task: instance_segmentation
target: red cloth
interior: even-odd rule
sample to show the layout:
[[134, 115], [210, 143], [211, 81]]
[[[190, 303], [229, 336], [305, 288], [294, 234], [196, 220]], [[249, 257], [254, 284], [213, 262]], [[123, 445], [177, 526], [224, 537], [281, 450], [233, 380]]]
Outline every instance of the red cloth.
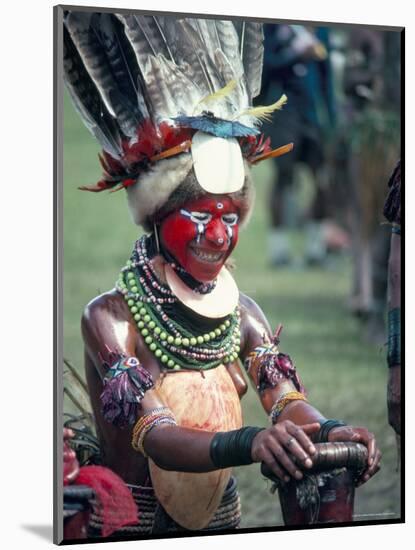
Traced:
[[139, 522], [137, 506], [129, 490], [121, 478], [109, 469], [101, 466], [86, 466], [81, 468], [78, 476], [74, 483], [78, 485], [85, 485], [91, 487], [95, 492], [97, 499], [97, 512], [102, 518], [102, 536], [106, 537], [118, 530], [126, 525], [136, 524]]

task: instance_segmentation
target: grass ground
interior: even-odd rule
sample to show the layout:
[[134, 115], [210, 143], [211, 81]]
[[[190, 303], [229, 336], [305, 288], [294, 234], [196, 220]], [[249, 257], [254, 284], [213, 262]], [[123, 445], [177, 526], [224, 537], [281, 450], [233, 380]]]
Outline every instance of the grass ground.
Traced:
[[[241, 290], [252, 297], [263, 309], [273, 327], [282, 322], [284, 326], [281, 349], [292, 356], [308, 390], [310, 401], [329, 418], [340, 418], [352, 424], [366, 426], [375, 433], [383, 454], [382, 470], [368, 483], [357, 490], [355, 512], [359, 519], [386, 519], [400, 517], [400, 478], [396, 468], [397, 461], [394, 434], [387, 424], [385, 349], [368, 345], [362, 340], [360, 323], [350, 316], [345, 305], [349, 290], [351, 271], [349, 258], [342, 258], [329, 270], [316, 269], [305, 271], [273, 270], [268, 266], [265, 249], [267, 230], [266, 202], [270, 173], [270, 165], [256, 169], [257, 195], [256, 209], [248, 229], [242, 232], [235, 256], [237, 266], [235, 277]], [[80, 331], [80, 318], [84, 305], [96, 295], [112, 287], [121, 267], [128, 257], [138, 233], [128, 214], [123, 193], [84, 193], [77, 190], [77, 186], [96, 182], [100, 175], [97, 146], [74, 112], [69, 100], [65, 96], [64, 143], [64, 355], [74, 364], [81, 366], [83, 353]], [[237, 469], [243, 509], [243, 527], [281, 526], [281, 516], [276, 496], [270, 494], [268, 485], [260, 475], [258, 464]], [[242, 402], [246, 425], [265, 425], [266, 417], [254, 392], [251, 387]], [[292, 235], [296, 246], [300, 250], [303, 241], [301, 235]]]

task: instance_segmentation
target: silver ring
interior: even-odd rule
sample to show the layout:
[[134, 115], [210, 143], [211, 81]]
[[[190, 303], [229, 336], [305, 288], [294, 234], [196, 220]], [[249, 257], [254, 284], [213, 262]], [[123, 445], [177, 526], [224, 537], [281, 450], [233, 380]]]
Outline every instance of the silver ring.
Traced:
[[292, 437], [287, 441], [286, 446], [288, 447], [292, 446], [291, 445], [295, 439], [296, 438]]

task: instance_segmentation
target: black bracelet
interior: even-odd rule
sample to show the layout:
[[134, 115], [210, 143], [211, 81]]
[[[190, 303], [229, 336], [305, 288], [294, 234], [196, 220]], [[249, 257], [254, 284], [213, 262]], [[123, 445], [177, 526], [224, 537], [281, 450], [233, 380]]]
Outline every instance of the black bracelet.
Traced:
[[399, 225], [400, 226], [393, 225], [392, 228], [391, 232], [398, 235], [401, 235], [401, 226]]
[[388, 312], [388, 351], [387, 358], [388, 366], [390, 367], [401, 364], [401, 332], [400, 328], [401, 308], [394, 308]]
[[329, 432], [333, 429], [337, 427], [346, 426], [346, 423], [340, 420], [333, 419], [329, 419], [324, 421], [320, 421], [320, 429], [316, 437], [316, 442], [320, 443], [324, 442], [328, 442], [328, 438]]
[[253, 440], [256, 435], [266, 428], [250, 427], [245, 427], [240, 429], [227, 432], [220, 432], [216, 433], [211, 442], [210, 449], [210, 457], [213, 464], [218, 468], [224, 468], [252, 464], [251, 449]]

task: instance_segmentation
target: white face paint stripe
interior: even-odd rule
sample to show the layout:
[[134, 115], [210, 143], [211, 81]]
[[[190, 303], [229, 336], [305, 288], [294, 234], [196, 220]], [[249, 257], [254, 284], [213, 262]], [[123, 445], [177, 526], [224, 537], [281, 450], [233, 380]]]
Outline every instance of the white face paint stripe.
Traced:
[[[197, 231], [197, 237], [196, 242], [199, 243], [201, 238], [205, 232], [207, 226], [210, 222], [212, 218], [211, 217], [204, 222], [198, 221], [195, 218], [194, 213], [191, 212], [184, 209], [180, 209], [180, 213], [184, 216], [188, 218], [196, 225]], [[224, 223], [226, 227], [226, 231], [229, 239], [229, 244], [231, 243], [233, 236], [233, 231], [232, 227], [238, 223], [238, 218], [236, 218], [234, 222], [230, 224], [226, 222], [226, 221], [222, 219], [222, 223]], [[217, 203], [217, 208], [222, 209], [224, 204], [221, 203]], [[222, 239], [218, 239], [219, 244], [223, 244], [223, 240], [219, 242]]]

